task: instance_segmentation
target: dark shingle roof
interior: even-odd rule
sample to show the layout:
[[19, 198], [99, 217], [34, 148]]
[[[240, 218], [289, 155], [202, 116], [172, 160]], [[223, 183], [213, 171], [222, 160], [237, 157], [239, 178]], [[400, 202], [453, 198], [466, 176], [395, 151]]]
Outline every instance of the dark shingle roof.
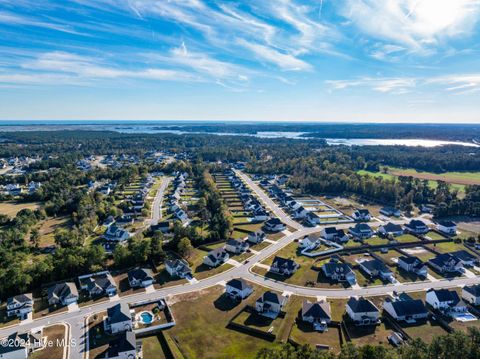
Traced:
[[437, 290], [433, 290], [437, 297], [440, 302], [453, 302], [453, 304], [454, 304], [460, 301], [460, 299], [456, 291], [452, 290], [443, 289], [439, 289]]
[[353, 297], [352, 298], [351, 297], [347, 303], [347, 304], [351, 309], [352, 311], [357, 313], [364, 312], [377, 312], [379, 311], [377, 307], [370, 301], [366, 299], [362, 298], [357, 299]]
[[422, 300], [420, 299], [415, 300], [411, 299], [409, 300], [401, 300], [393, 301], [392, 306], [398, 316], [409, 316], [423, 314], [429, 313], [428, 312]]
[[133, 269], [128, 272], [128, 277], [129, 281], [136, 280], [140, 280], [144, 281], [153, 280], [153, 273], [151, 269], [147, 268], [142, 268], [138, 267], [134, 269]]
[[469, 293], [475, 296], [475, 297], [479, 297], [480, 295], [480, 284], [475, 284], [477, 285], [466, 286], [462, 289]]
[[401, 226], [402, 225], [395, 224], [390, 222], [385, 225], [382, 226], [386, 232], [399, 232], [403, 230]]
[[245, 280], [244, 280], [240, 278], [235, 278], [226, 283], [227, 285], [237, 289], [239, 290], [243, 290], [246, 288], [250, 287]]
[[131, 319], [130, 312], [128, 304], [124, 303], [119, 303], [107, 309], [107, 314], [110, 321], [110, 323], [120, 323], [124, 321], [129, 320]]
[[331, 314], [330, 305], [329, 303], [324, 301], [320, 302], [312, 303], [308, 301], [304, 301], [302, 305], [302, 316], [312, 316], [313, 318], [320, 319], [331, 319]]

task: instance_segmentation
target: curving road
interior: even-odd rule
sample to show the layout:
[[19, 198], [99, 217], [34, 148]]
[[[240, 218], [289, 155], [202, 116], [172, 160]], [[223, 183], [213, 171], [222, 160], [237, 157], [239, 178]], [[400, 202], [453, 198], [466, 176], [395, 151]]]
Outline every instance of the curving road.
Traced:
[[[16, 331], [26, 331], [36, 327], [43, 326], [59, 322], [64, 322], [70, 326], [71, 339], [78, 343], [70, 348], [70, 358], [79, 359], [84, 357], [84, 344], [85, 318], [94, 313], [100, 312], [117, 303], [130, 303], [140, 301], [172, 296], [197, 291], [211, 287], [234, 278], [241, 277], [274, 290], [309, 297], [323, 296], [333, 298], [343, 298], [353, 296], [369, 296], [386, 294], [395, 291], [403, 291], [408, 292], [425, 290], [429, 288], [445, 288], [480, 283], [480, 277], [468, 278], [459, 278], [448, 280], [441, 280], [434, 282], [401, 283], [354, 289], [307, 288], [272, 280], [251, 272], [252, 267], [275, 253], [293, 241], [302, 238], [306, 235], [319, 231], [321, 227], [307, 228], [292, 220], [247, 176], [238, 171], [239, 176], [245, 181], [270, 210], [278, 216], [285, 223], [292, 227], [297, 229], [294, 233], [288, 234], [276, 242], [249, 258], [248, 262], [241, 266], [233, 268], [217, 275], [199, 281], [195, 283], [163, 288], [150, 293], [143, 292], [123, 297], [117, 297], [109, 301], [93, 304], [73, 312], [65, 312], [38, 319], [32, 322], [0, 329], [0, 339]], [[337, 225], [338, 228], [347, 228], [352, 224]], [[372, 223], [373, 227], [382, 223]]]

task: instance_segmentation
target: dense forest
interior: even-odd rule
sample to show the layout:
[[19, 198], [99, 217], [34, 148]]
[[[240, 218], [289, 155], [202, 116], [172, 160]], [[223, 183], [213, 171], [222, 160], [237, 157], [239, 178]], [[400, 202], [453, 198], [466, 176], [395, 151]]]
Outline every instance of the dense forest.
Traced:
[[309, 346], [301, 346], [296, 349], [288, 344], [276, 349], [263, 349], [257, 354], [257, 359], [476, 359], [480, 358], [480, 330], [474, 326], [468, 329], [468, 333], [456, 332], [442, 336], [435, 337], [431, 343], [427, 344], [420, 339], [417, 339], [408, 344], [396, 349], [378, 345], [374, 345], [356, 346], [350, 343], [344, 346], [340, 353], [336, 354], [331, 351], [321, 351], [313, 349]]

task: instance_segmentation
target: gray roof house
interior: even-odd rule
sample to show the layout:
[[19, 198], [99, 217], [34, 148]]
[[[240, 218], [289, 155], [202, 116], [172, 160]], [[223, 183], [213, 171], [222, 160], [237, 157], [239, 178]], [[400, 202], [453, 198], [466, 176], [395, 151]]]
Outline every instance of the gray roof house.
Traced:
[[101, 354], [100, 358], [105, 359], [132, 359], [136, 358], [137, 354], [137, 350], [135, 333], [131, 331], [127, 331], [120, 334], [117, 338], [110, 342], [108, 349], [103, 353]]
[[398, 298], [393, 299], [389, 298], [386, 299], [383, 305], [384, 310], [392, 316], [396, 320], [400, 321], [404, 321], [408, 323], [413, 323], [418, 320], [424, 320], [428, 318], [429, 313], [422, 300], [420, 299], [413, 299], [407, 295], [403, 294]]
[[226, 247], [219, 247], [208, 252], [207, 256], [204, 257], [203, 262], [206, 265], [210, 267], [216, 267], [224, 263], [229, 259], [229, 255], [225, 248]]
[[379, 277], [384, 280], [390, 280], [393, 276], [393, 274], [389, 268], [381, 261], [377, 259], [368, 260], [360, 261], [358, 263], [360, 267], [368, 276], [373, 277]]
[[225, 293], [234, 299], [240, 299], [240, 300], [244, 299], [250, 295], [253, 291], [253, 289], [244, 279], [238, 278], [236, 278], [231, 280], [226, 283]]
[[257, 312], [262, 315], [270, 318], [274, 319], [280, 314], [281, 310], [286, 303], [287, 298], [271, 291], [266, 291], [261, 297], [257, 299], [255, 306]]
[[78, 291], [75, 283], [71, 282], [61, 282], [63, 283], [58, 283], [48, 288], [48, 301], [49, 305], [55, 305], [60, 304], [66, 306], [71, 304], [76, 303], [79, 297]]
[[348, 315], [355, 325], [367, 325], [378, 324], [380, 320], [380, 311], [371, 301], [361, 297], [359, 298], [351, 297], [347, 303], [346, 307], [346, 311]]
[[347, 282], [351, 284], [356, 284], [356, 276], [351, 267], [350, 264], [337, 261], [333, 259], [328, 262], [323, 264], [321, 268], [325, 276], [329, 279], [339, 282]]
[[284, 275], [288, 276], [294, 273], [299, 267], [299, 266], [296, 262], [291, 259], [288, 259], [277, 256], [275, 256], [271, 265], [269, 271], [276, 274]]
[[326, 301], [311, 302], [307, 300], [305, 300], [302, 305], [301, 315], [303, 321], [311, 323], [316, 331], [326, 331], [327, 327], [331, 320], [331, 312], [330, 303]]
[[96, 296], [105, 295], [112, 296], [116, 294], [117, 288], [114, 280], [110, 273], [103, 273], [96, 275], [92, 276], [87, 279], [87, 286], [86, 288], [90, 295], [91, 296]]
[[155, 280], [154, 281], [154, 276], [152, 270], [148, 268], [144, 268], [138, 267], [133, 269], [128, 272], [128, 279], [130, 286], [130, 287], [134, 288], [139, 287], [147, 287], [153, 284]]
[[190, 279], [192, 276], [192, 272], [190, 268], [189, 267], [188, 262], [182, 259], [174, 259], [172, 260], [166, 260], [165, 263], [165, 267], [170, 276], [175, 277]]
[[24, 317], [33, 311], [33, 298], [32, 293], [26, 293], [11, 297], [7, 299], [7, 316], [10, 317], [15, 316], [20, 317]]
[[349, 233], [353, 236], [360, 239], [366, 239], [371, 237], [374, 233], [370, 226], [368, 224], [364, 223], [358, 223], [353, 227], [349, 228]]
[[132, 328], [132, 316], [128, 304], [124, 303], [119, 303], [107, 309], [107, 315], [104, 319], [104, 326], [105, 330], [113, 334], [119, 333], [123, 331], [130, 331]]

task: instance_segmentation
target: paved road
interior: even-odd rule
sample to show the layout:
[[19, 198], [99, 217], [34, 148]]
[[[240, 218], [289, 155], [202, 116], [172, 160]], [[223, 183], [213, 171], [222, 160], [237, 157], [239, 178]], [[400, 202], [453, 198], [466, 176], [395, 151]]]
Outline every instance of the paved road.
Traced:
[[292, 228], [299, 229], [303, 228], [303, 226], [294, 220], [289, 217], [265, 192], [255, 183], [250, 179], [250, 177], [240, 171], [235, 170], [235, 172], [255, 193], [264, 204], [284, 223]]
[[151, 222], [150, 220], [151, 225], [157, 225], [162, 216], [162, 211], [161, 211], [163, 203], [164, 195], [164, 193], [168, 186], [172, 178], [168, 177], [163, 177], [162, 180], [160, 187], [158, 189], [153, 202], [152, 203], [152, 217]]
[[[408, 292], [425, 290], [429, 288], [446, 288], [480, 283], [480, 277], [470, 278], [458, 278], [450, 280], [439, 280], [435, 282], [401, 283], [373, 287], [352, 289], [334, 289], [301, 287], [269, 279], [251, 272], [251, 268], [257, 263], [262, 261], [293, 241], [302, 238], [306, 235], [319, 231], [320, 227], [312, 228], [307, 228], [295, 222], [296, 231], [285, 236], [250, 258], [247, 263], [239, 267], [235, 267], [222, 273], [191, 284], [185, 284], [172, 287], [163, 288], [151, 293], [144, 292], [122, 297], [81, 308], [77, 311], [68, 313], [59, 313], [48, 317], [36, 319], [32, 322], [7, 328], [0, 329], [0, 339], [16, 331], [26, 331], [36, 327], [47, 325], [62, 321], [70, 325], [71, 329], [71, 339], [77, 342], [76, 346], [71, 347], [70, 358], [75, 359], [83, 358], [85, 345], [84, 328], [85, 317], [105, 310], [112, 305], [118, 303], [128, 303], [165, 297], [196, 291], [211, 287], [234, 278], [241, 277], [277, 291], [286, 292], [303, 296], [323, 296], [331, 298], [343, 298], [360, 295], [367, 296], [387, 294], [396, 291], [404, 291]], [[260, 198], [265, 198], [265, 203], [275, 214], [283, 216], [282, 220], [289, 225], [294, 226], [288, 223], [286, 214], [255, 184], [251, 185], [251, 180], [243, 174], [238, 173]], [[340, 228], [348, 228], [351, 224], [336, 225]], [[371, 226], [379, 226], [381, 222], [372, 222]]]

